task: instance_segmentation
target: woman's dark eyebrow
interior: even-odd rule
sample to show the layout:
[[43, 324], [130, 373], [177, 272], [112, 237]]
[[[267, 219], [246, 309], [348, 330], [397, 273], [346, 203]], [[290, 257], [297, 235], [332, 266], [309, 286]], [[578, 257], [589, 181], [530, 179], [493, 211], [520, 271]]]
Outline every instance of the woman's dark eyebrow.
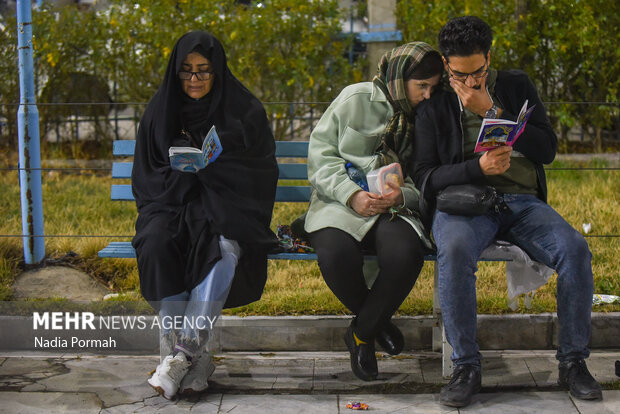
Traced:
[[[201, 64], [196, 65], [200, 68], [202, 68], [206, 66], [208, 69], [211, 66], [210, 63], [204, 63], [202, 64]], [[190, 63], [184, 62], [183, 61], [182, 66], [189, 67], [191, 68], [193, 66]]]

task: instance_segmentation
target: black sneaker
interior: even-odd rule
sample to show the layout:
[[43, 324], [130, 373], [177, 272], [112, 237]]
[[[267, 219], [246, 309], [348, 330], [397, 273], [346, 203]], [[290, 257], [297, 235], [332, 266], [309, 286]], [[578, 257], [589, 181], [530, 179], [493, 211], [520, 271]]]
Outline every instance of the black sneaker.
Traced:
[[445, 405], [453, 407], [464, 407], [470, 404], [472, 396], [480, 391], [481, 387], [481, 370], [480, 366], [469, 364], [455, 366], [451, 379], [449, 383], [440, 390], [440, 402]]
[[348, 328], [344, 336], [344, 340], [350, 353], [351, 368], [356, 377], [365, 381], [371, 381], [375, 380], [378, 374], [378, 369], [374, 345], [374, 340], [366, 343], [357, 344], [354, 335], [354, 321]]
[[563, 387], [569, 389], [571, 395], [576, 398], [586, 400], [593, 400], [602, 399], [602, 389], [599, 383], [591, 375], [583, 359], [567, 361], [559, 363], [559, 377], [558, 384]]
[[397, 355], [401, 353], [404, 347], [404, 337], [402, 333], [398, 327], [390, 321], [388, 321], [387, 325], [377, 334], [376, 339], [377, 343], [390, 355]]

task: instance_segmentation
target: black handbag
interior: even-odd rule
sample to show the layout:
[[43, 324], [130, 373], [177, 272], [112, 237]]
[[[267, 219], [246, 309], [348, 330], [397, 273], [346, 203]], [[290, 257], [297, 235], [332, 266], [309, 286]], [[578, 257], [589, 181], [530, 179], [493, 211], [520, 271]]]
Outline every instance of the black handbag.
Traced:
[[437, 209], [448, 214], [468, 216], [472, 216], [483, 215], [496, 206], [498, 199], [497, 191], [492, 187], [484, 185], [470, 184], [462, 184], [458, 185], [452, 185], [447, 187], [436, 195], [436, 205]]

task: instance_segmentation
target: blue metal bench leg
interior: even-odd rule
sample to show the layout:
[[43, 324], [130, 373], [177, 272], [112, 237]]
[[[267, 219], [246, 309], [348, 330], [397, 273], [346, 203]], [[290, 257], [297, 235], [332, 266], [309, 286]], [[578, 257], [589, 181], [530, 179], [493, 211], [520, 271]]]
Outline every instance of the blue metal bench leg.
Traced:
[[433, 299], [433, 316], [435, 320], [435, 325], [432, 334], [432, 345], [433, 351], [441, 351], [442, 357], [442, 375], [445, 379], [450, 377], [453, 369], [453, 365], [450, 357], [453, 350], [446, 338], [445, 331], [442, 318], [442, 314], [439, 299], [438, 276], [438, 266], [436, 261], [434, 264], [434, 276]]

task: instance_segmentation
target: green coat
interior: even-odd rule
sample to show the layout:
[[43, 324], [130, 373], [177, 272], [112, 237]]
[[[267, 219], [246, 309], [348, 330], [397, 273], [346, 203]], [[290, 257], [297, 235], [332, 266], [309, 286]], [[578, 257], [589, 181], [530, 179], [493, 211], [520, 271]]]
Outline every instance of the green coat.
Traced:
[[[347, 86], [329, 106], [314, 129], [310, 137], [308, 157], [308, 175], [312, 190], [310, 203], [305, 222], [305, 230], [311, 232], [330, 227], [337, 228], [348, 233], [360, 242], [375, 223], [379, 216], [364, 217], [356, 213], [347, 203], [350, 197], [361, 188], [348, 177], [345, 168], [345, 162], [350, 161], [366, 174], [371, 170], [381, 167], [381, 160], [377, 152], [381, 145], [381, 136], [394, 111], [383, 92], [370, 81]], [[417, 212], [419, 192], [410, 178], [406, 177], [402, 190], [406, 208]], [[431, 245], [422, 224], [417, 217], [398, 215], [411, 225], [430, 249]]]

